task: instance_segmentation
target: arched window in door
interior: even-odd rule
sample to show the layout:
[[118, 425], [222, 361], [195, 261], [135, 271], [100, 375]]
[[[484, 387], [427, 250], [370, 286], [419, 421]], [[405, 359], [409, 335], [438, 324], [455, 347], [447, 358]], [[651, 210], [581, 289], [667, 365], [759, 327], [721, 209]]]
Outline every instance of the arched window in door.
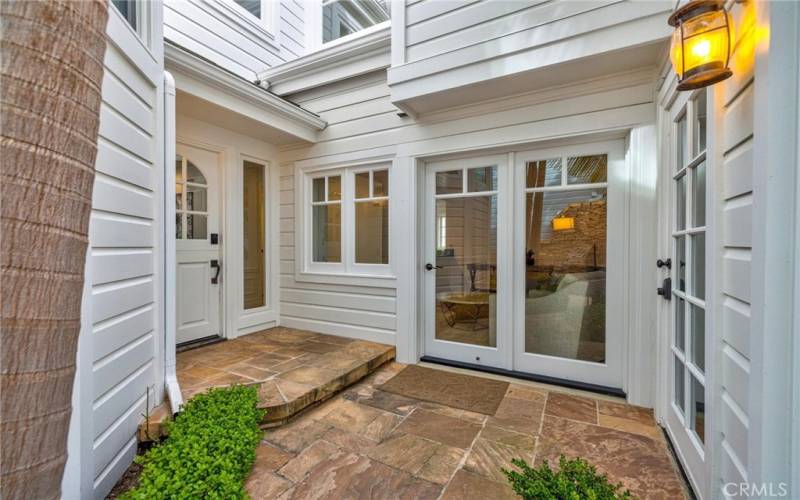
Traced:
[[208, 210], [208, 185], [205, 177], [197, 166], [181, 155], [176, 155], [176, 183], [175, 187], [176, 199], [176, 239], [196, 239], [203, 240], [207, 238]]

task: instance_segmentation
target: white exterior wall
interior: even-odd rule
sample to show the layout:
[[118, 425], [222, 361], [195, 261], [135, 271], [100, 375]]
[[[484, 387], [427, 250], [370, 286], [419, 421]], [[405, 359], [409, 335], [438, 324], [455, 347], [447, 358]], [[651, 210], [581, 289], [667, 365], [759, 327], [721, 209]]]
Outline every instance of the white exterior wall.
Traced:
[[[393, 8], [392, 34], [393, 40], [392, 67], [388, 74], [395, 102], [412, 101], [425, 95], [443, 93], [437, 98], [449, 103], [456, 98], [454, 94], [447, 95], [445, 91], [473, 84], [478, 84], [578, 59], [659, 41], [670, 33], [665, 21], [673, 5], [663, 1], [586, 1], [488, 0], [474, 1], [406, 0]], [[500, 89], [485, 88], [488, 98], [492, 92], [513, 93], [524, 91], [524, 87], [510, 81]], [[626, 58], [606, 61], [605, 66], [618, 65], [617, 69], [604, 69], [609, 72], [621, 70]], [[575, 73], [575, 79], [581, 79], [594, 70], [589, 63]], [[426, 100], [423, 106], [441, 106], [434, 101]]]
[[[281, 173], [280, 212], [281, 324], [396, 344], [400, 361], [415, 362], [418, 358], [421, 311], [417, 311], [418, 238], [422, 230], [416, 223], [418, 168], [423, 157], [460, 152], [476, 152], [483, 148], [504, 147], [614, 130], [617, 137], [624, 136], [623, 130], [654, 122], [653, 69], [644, 70], [594, 80], [430, 115], [419, 121], [397, 116], [382, 70], [289, 96], [290, 100], [317, 113], [330, 123], [314, 145], [283, 149], [281, 153]], [[295, 217], [305, 200], [296, 191], [299, 176], [305, 171], [377, 160], [392, 161], [390, 177], [390, 203], [391, 263], [397, 281], [387, 280], [382, 286], [363, 278], [343, 276], [317, 276], [305, 273], [298, 244], [304, 244], [295, 231], [302, 227]]]
[[167, 0], [164, 5], [164, 36], [166, 40], [182, 47], [251, 82], [256, 80], [256, 72], [296, 58], [304, 54], [304, 5], [294, 0], [283, 0], [267, 3], [272, 12], [265, 13], [266, 20], [259, 20], [234, 4], [232, 0]]
[[137, 448], [136, 430], [145, 413], [148, 390], [150, 407], [155, 407], [163, 396], [163, 230], [161, 217], [163, 149], [163, 58], [160, 4], [152, 3], [144, 12], [142, 24], [148, 27], [143, 41], [113, 8], [109, 6], [108, 41], [105, 60], [97, 160], [87, 259], [77, 373], [73, 399], [74, 410], [68, 443], [69, 458], [64, 478], [63, 495], [65, 499], [104, 498], [133, 459]]

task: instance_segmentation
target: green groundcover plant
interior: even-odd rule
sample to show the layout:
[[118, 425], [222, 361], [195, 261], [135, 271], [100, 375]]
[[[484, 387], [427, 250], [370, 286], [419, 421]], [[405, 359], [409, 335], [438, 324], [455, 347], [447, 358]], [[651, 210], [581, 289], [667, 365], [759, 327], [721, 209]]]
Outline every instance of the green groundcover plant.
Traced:
[[208, 499], [242, 499], [247, 498], [243, 485], [255, 461], [255, 450], [261, 438], [262, 432], [259, 427], [264, 411], [257, 408], [258, 397], [256, 386], [234, 386], [229, 388], [212, 389], [206, 393], [196, 396], [185, 405], [183, 410], [169, 426], [169, 437], [162, 443], [136, 459], [143, 467], [139, 485], [125, 494], [123, 498], [127, 500], [176, 499], [201, 498]]
[[554, 472], [550, 467], [547, 460], [543, 460], [542, 465], [536, 469], [531, 468], [524, 460], [518, 459], [512, 460], [512, 464], [519, 468], [519, 472], [502, 469], [517, 494], [526, 500], [635, 500], [629, 490], [622, 491], [622, 484], [611, 484], [605, 474], [598, 474], [594, 466], [580, 458], [569, 460], [562, 454], [559, 460], [559, 470]]

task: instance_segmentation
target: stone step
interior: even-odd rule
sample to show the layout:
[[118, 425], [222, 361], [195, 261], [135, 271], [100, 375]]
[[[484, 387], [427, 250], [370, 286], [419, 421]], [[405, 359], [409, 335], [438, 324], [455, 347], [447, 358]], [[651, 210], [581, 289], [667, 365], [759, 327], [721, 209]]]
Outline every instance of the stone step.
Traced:
[[[267, 410], [261, 427], [268, 428], [280, 426], [302, 411], [327, 399], [370, 374], [395, 357], [395, 348], [387, 345], [280, 327], [178, 354], [178, 377], [185, 401], [211, 388], [239, 384], [259, 386], [259, 407]], [[152, 411], [140, 426], [138, 435], [141, 442], [158, 440], [166, 435], [165, 423], [172, 415], [169, 403], [165, 402]]]

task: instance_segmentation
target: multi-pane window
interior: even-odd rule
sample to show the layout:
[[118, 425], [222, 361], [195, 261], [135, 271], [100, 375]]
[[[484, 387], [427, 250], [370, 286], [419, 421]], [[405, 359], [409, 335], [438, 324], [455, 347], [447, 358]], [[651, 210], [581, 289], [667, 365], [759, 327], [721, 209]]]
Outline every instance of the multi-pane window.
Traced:
[[322, 42], [326, 43], [362, 30], [389, 20], [390, 16], [389, 0], [322, 0]]
[[205, 177], [196, 165], [181, 155], [176, 155], [176, 183], [175, 187], [176, 199], [176, 239], [198, 239], [203, 240], [207, 238], [208, 212], [208, 185]]
[[309, 268], [331, 272], [366, 274], [387, 274], [390, 261], [389, 236], [389, 168], [385, 165], [365, 167], [357, 167], [309, 174], [310, 241]]
[[673, 262], [674, 323], [672, 344], [673, 362], [673, 402], [689, 434], [695, 436], [699, 447], [703, 446], [705, 435], [704, 417], [706, 396], [705, 375], [706, 337], [705, 333], [706, 289], [706, 166], [707, 122], [706, 115], [706, 92], [702, 91], [689, 101], [674, 126], [675, 169], [673, 176], [675, 199], [675, 209], [672, 239], [674, 245]]

